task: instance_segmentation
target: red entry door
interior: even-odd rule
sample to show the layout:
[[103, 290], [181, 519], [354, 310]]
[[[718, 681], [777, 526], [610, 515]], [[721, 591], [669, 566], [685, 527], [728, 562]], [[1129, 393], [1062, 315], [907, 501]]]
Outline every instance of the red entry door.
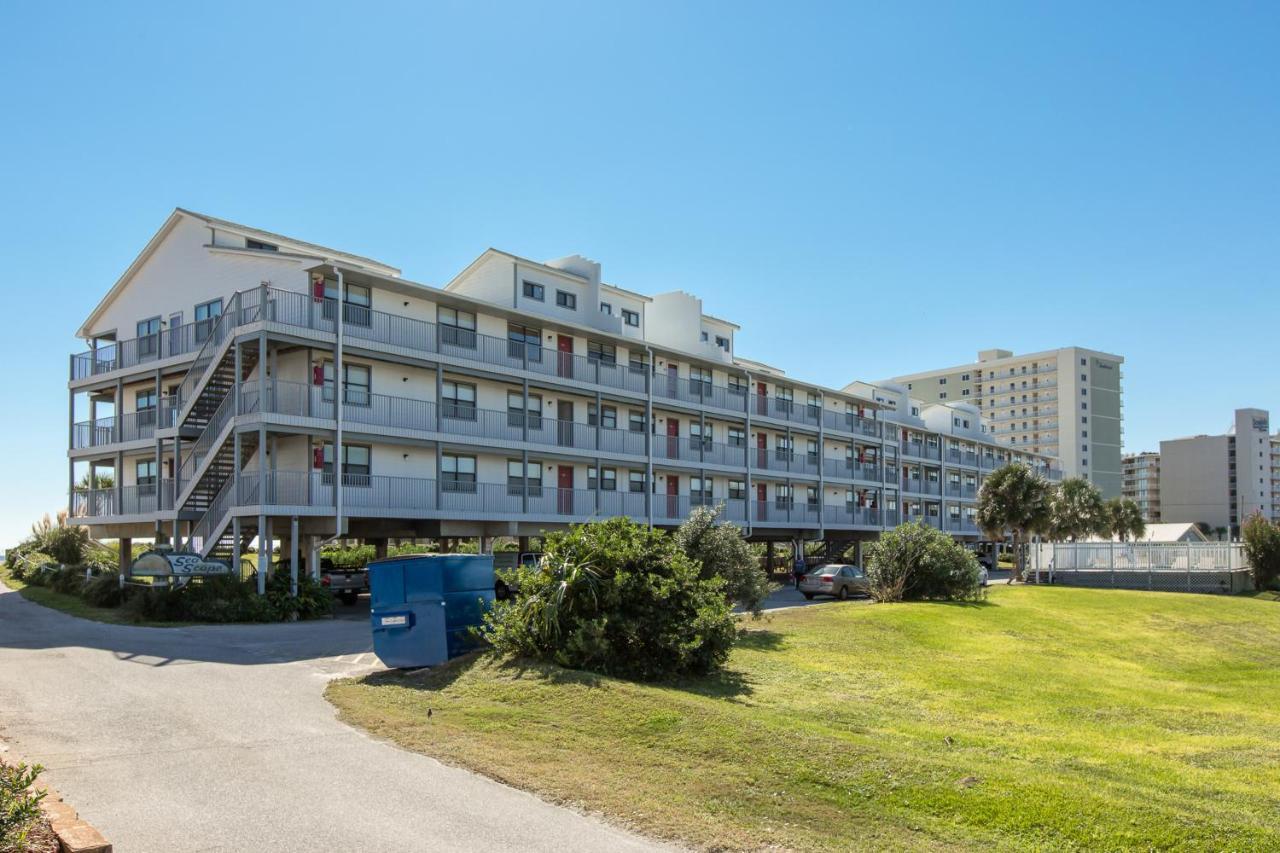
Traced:
[[569, 515], [573, 514], [574, 467], [562, 465], [558, 467], [557, 488], [557, 508], [559, 513]]
[[756, 467], [763, 469], [768, 467], [767, 450], [767, 435], [763, 432], [759, 432], [756, 437], [757, 457]]
[[558, 375], [562, 377], [571, 378], [573, 375], [573, 337], [565, 335], [559, 335], [557, 340], [558, 360]]
[[667, 418], [667, 454], [668, 458], [676, 459], [680, 458], [679, 449], [679, 420], [675, 418]]
[[761, 415], [768, 415], [768, 410], [767, 385], [763, 382], [757, 382], [757, 413]]
[[668, 475], [666, 482], [667, 486], [666, 490], [667, 496], [667, 518], [679, 518], [679, 497], [679, 476]]
[[759, 482], [756, 486], [757, 516], [756, 520], [763, 521], [767, 519], [767, 485]]

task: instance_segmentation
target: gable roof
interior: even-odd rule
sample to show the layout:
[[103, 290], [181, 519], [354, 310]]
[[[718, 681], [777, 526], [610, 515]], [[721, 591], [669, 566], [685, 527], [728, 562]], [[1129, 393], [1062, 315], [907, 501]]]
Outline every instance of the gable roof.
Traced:
[[372, 259], [340, 251], [218, 218], [176, 207], [124, 272], [103, 297], [83, 323], [77, 333], [77, 337], [87, 337], [93, 324], [107, 307], [120, 293], [143, 265], [184, 217], [200, 221], [210, 227], [228, 231], [263, 241], [301, 250], [305, 256], [315, 255], [322, 259], [331, 258], [338, 259], [391, 276], [400, 276], [400, 270]]
[[188, 210], [175, 207], [175, 213], [183, 214], [202, 221], [211, 226], [257, 238], [263, 238], [265, 242], [276, 244], [282, 243], [306, 250], [308, 254], [315, 253], [325, 258], [333, 258], [344, 259], [359, 265], [372, 268], [383, 274], [395, 276], [400, 275], [401, 270], [371, 258], [342, 251], [316, 244]]

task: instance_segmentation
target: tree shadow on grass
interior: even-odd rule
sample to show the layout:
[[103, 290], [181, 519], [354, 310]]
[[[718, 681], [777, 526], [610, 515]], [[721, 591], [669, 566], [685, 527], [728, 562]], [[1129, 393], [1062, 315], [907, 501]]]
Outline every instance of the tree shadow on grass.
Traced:
[[747, 629], [739, 631], [735, 647], [757, 651], [777, 651], [782, 649], [785, 644], [784, 636], [776, 631], [761, 629]]
[[972, 609], [997, 608], [1001, 606], [999, 603], [993, 602], [988, 598], [984, 598], [979, 600], [953, 600], [931, 599], [916, 599], [909, 602], [916, 604], [926, 604], [941, 607], [946, 607]]

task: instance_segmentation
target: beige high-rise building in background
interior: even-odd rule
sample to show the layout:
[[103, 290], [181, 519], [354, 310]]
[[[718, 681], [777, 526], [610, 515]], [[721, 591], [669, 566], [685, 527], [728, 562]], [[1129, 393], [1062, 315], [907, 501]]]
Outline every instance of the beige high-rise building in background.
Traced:
[[1135, 501], [1141, 510], [1144, 521], [1151, 523], [1158, 523], [1162, 522], [1160, 503], [1160, 454], [1155, 452], [1142, 452], [1123, 456], [1122, 462], [1123, 472], [1122, 496]]
[[1122, 494], [1122, 356], [1076, 347], [1065, 348], [1022, 355], [999, 349], [981, 350], [975, 363], [899, 376], [889, 381], [906, 386], [910, 397], [928, 403], [969, 402], [977, 407], [987, 428], [999, 443], [1059, 458], [1065, 476], [1083, 476], [1095, 484], [1108, 499]]
[[1270, 434], [1269, 413], [1261, 408], [1236, 409], [1230, 429], [1221, 435], [1200, 435], [1164, 441], [1160, 443], [1158, 494], [1161, 521], [1201, 523], [1210, 529], [1228, 531], [1232, 537], [1238, 536], [1240, 526], [1256, 513], [1280, 522], [1280, 435]]

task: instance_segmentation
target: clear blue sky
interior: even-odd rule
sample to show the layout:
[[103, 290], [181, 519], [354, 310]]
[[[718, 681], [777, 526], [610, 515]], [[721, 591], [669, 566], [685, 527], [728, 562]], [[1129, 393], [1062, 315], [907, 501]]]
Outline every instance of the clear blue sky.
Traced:
[[76, 327], [176, 204], [394, 262], [412, 279], [440, 285], [488, 245], [540, 259], [579, 251], [603, 262], [606, 280], [647, 293], [679, 288], [702, 294], [708, 311], [740, 322], [739, 352], [830, 386], [961, 362], [988, 346], [1024, 351], [1077, 344], [1125, 355], [1126, 446], [1152, 449], [1162, 437], [1223, 430], [1235, 406], [1280, 407], [1280, 329], [1280, 5], [1273, 3], [1063, 3], [687, 4], [331, 4], [302, 4], [4, 4], [0, 26], [9, 36], [0, 63], [0, 249], [6, 270], [5, 407], [0, 436], [9, 452], [0, 499], [0, 545], [11, 543], [38, 513], [65, 505], [67, 360]]

